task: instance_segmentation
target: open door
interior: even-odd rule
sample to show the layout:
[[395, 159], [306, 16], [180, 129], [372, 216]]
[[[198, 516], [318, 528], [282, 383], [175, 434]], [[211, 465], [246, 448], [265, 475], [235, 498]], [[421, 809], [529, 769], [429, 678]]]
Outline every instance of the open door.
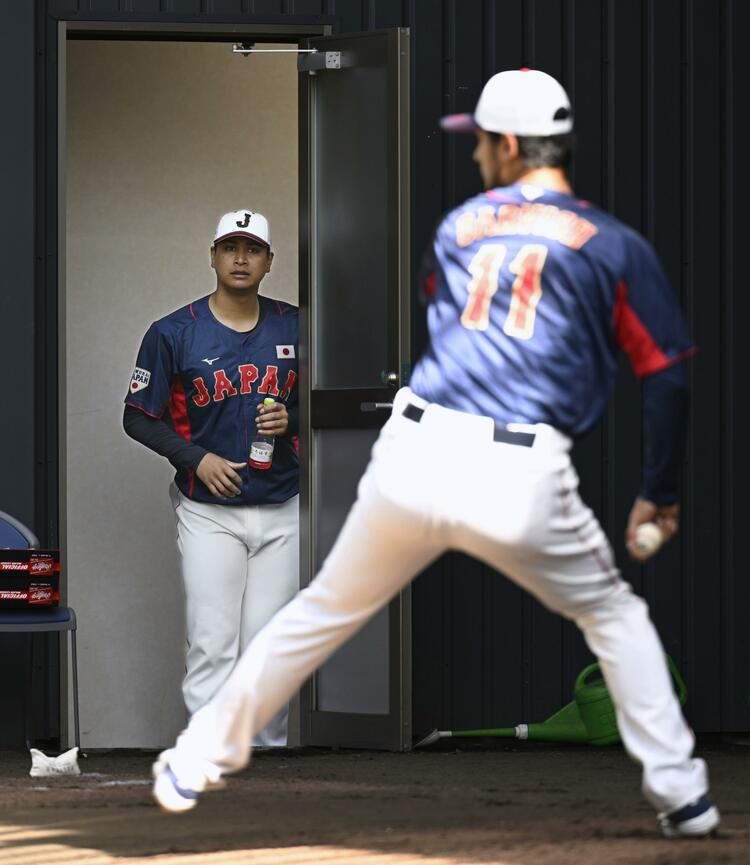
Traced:
[[[388, 414], [394, 391], [407, 382], [409, 366], [409, 192], [408, 31], [397, 30], [313, 38], [301, 47], [318, 51], [300, 55], [300, 332], [301, 514], [301, 571], [303, 585], [313, 577], [329, 551], [353, 501], [372, 446]], [[403, 750], [411, 746], [411, 663], [410, 594], [408, 588], [326, 663], [302, 692], [302, 744]]]

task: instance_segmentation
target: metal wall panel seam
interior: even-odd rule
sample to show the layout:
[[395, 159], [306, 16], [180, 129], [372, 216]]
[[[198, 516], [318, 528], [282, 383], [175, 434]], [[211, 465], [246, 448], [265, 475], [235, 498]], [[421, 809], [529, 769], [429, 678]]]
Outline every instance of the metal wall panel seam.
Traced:
[[654, 232], [654, 212], [655, 208], [654, 185], [655, 172], [654, 137], [654, 125], [653, 120], [654, 106], [653, 93], [655, 48], [653, 35], [654, 31], [654, 13], [653, 6], [654, 0], [644, 0], [644, 24], [643, 29], [645, 48], [645, 70], [642, 91], [644, 136], [643, 134], [644, 151], [645, 193], [643, 200], [643, 234], [653, 242]]
[[[719, 128], [720, 82], [720, 34], [718, 9], [712, 0], [685, 0], [685, 78], [685, 154], [684, 175], [686, 232], [683, 250], [686, 304], [697, 341], [705, 346], [720, 344], [725, 285], [720, 282], [714, 291], [707, 290], [714, 280], [721, 249], [719, 230], [720, 188], [701, 167], [705, 163], [721, 165], [721, 145], [713, 130]], [[722, 659], [720, 641], [712, 637], [721, 627], [721, 603], [719, 577], [722, 564], [720, 555], [721, 519], [721, 351], [703, 350], [692, 365], [695, 400], [692, 429], [694, 459], [691, 471], [694, 501], [691, 526], [694, 555], [689, 564], [690, 589], [687, 599], [685, 644], [692, 649], [695, 682], [695, 720], [701, 727], [720, 728], [721, 680]]]
[[[573, 101], [574, 121], [577, 116], [576, 93], [576, 72], [575, 67], [576, 45], [576, 6], [574, 0], [563, 0], [564, 8], [563, 20], [565, 28], [565, 40], [563, 51], [564, 84], [571, 100]], [[574, 159], [569, 173], [572, 187], [577, 190], [576, 182], [575, 159]]]
[[496, 4], [490, 0], [484, 0], [482, 7], [482, 31], [483, 35], [482, 46], [482, 60], [483, 80], [485, 81], [498, 70], [496, 63], [495, 41], [494, 36], [496, 21]]
[[[644, 72], [641, 86], [642, 114], [642, 156], [644, 193], [642, 197], [641, 216], [642, 233], [653, 243], [654, 231], [656, 161], [655, 156], [655, 126], [654, 121], [655, 101], [653, 97], [655, 53], [654, 29], [655, 29], [653, 0], [643, 0], [642, 35], [644, 46]], [[655, 579], [647, 579], [642, 591], [651, 611], [656, 607]], [[644, 428], [642, 423], [640, 440], [641, 454], [645, 452]]]
[[60, 422], [58, 381], [60, 373], [58, 366], [58, 228], [59, 189], [57, 140], [58, 136], [58, 21], [41, 15], [36, 39], [45, 47], [38, 55], [38, 80], [44, 84], [36, 92], [36, 205], [41, 216], [37, 221], [36, 248], [44, 251], [37, 271], [35, 326], [42, 343], [37, 350], [38, 375], [41, 370], [41, 385], [37, 390], [36, 426], [37, 440], [37, 473], [35, 484], [39, 496], [38, 508], [42, 529], [40, 539], [52, 546], [59, 545], [60, 468], [58, 435]]
[[[563, 85], [567, 91], [572, 102], [574, 121], [577, 116], [575, 64], [574, 64], [576, 40], [575, 23], [575, 0], [562, 0], [563, 41], [562, 52]], [[564, 682], [572, 681], [574, 676], [573, 661], [575, 633], [571, 628], [564, 625], [560, 631], [560, 656], [562, 660], [560, 682], [560, 706], [566, 702]], [[577, 192], [575, 172], [575, 166], [576, 162], [574, 157], [569, 173], [570, 182], [573, 190]]]
[[721, 513], [721, 566], [720, 583], [722, 600], [721, 643], [723, 661], [721, 675], [721, 727], [725, 729], [725, 721], [733, 722], [735, 700], [732, 687], [736, 677], [734, 650], [736, 635], [735, 624], [739, 607], [735, 600], [735, 583], [739, 578], [733, 553], [735, 522], [733, 504], [735, 499], [734, 468], [732, 456], [733, 432], [736, 420], [734, 408], [735, 379], [733, 361], [735, 355], [734, 322], [733, 217], [733, 194], [734, 190], [732, 164], [733, 119], [732, 110], [734, 92], [732, 71], [734, 58], [732, 40], [734, 25], [732, 3], [725, 0], [721, 4], [722, 61], [720, 97], [720, 125], [722, 148], [720, 170], [720, 182], [723, 205], [719, 215], [721, 228], [722, 252], [719, 264], [719, 277], [725, 293], [721, 337], [722, 357], [721, 408], [721, 470], [722, 492], [720, 503]]
[[[615, 209], [615, 122], [615, 53], [613, 21], [615, 0], [607, 0], [605, 12], [602, 18], [604, 53], [604, 69], [605, 85], [602, 89], [603, 103], [602, 107], [603, 153], [602, 163], [603, 167], [603, 207], [613, 213]], [[615, 440], [614, 433], [614, 422], [617, 395], [613, 393], [604, 416], [600, 422], [603, 426], [602, 435], [604, 443], [603, 454], [606, 468], [601, 473], [601, 494], [604, 505], [600, 517], [603, 521], [605, 533], [609, 534], [614, 521], [615, 510], [612, 492], [614, 485], [614, 466], [610, 456], [614, 451]]]
[[[679, 155], [682, 177], [680, 210], [681, 264], [680, 285], [684, 309], [690, 332], [694, 334], [694, 325], [691, 270], [689, 261], [685, 261], [685, 253], [692, 238], [692, 194], [686, 194], [687, 183], [692, 188], [690, 173], [692, 158], [690, 139], [692, 131], [690, 100], [692, 94], [689, 44], [692, 36], [691, 0], [683, 0], [681, 7], [680, 29], [681, 41], [680, 75], [682, 117]], [[695, 674], [695, 653], [684, 638], [690, 631], [695, 611], [694, 607], [695, 581], [694, 577], [696, 516], [695, 507], [698, 500], [694, 487], [694, 473], [690, 471], [684, 488], [687, 492], [683, 506], [683, 524], [686, 511], [690, 513], [690, 525], [683, 525], [683, 547], [688, 555], [684, 556], [682, 579], [685, 590], [682, 597], [682, 631], [680, 635], [680, 643], [683, 647], [684, 668], [682, 672], [689, 690], [694, 690]], [[695, 454], [694, 407], [688, 425], [688, 441], [686, 450], [691, 465]], [[695, 388], [695, 364], [688, 364], [689, 387], [692, 394]]]
[[538, 64], [536, 54], [535, 33], [536, 11], [536, 4], [535, 0], [522, 0], [522, 5], [524, 16], [523, 20], [525, 53], [524, 64], [532, 68], [536, 68]]

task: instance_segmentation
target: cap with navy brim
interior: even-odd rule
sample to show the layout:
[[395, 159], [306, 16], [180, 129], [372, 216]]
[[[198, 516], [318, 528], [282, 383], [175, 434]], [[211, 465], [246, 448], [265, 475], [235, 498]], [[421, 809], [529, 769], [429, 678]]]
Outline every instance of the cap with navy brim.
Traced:
[[473, 132], [480, 128], [476, 122], [473, 115], [468, 113], [455, 114], [442, 117], [440, 121], [440, 127], [443, 131], [452, 133]]
[[224, 241], [231, 238], [240, 237], [255, 241], [265, 247], [270, 248], [270, 244], [265, 240], [255, 235], [239, 231], [231, 232], [216, 238], [213, 242], [214, 246], [217, 243]]
[[224, 214], [219, 221], [212, 243], [214, 245], [229, 238], [242, 237], [256, 242], [270, 249], [271, 245], [271, 233], [268, 221], [264, 215], [250, 210], [239, 210]]
[[440, 124], [442, 130], [448, 132], [471, 132], [480, 129], [491, 132], [530, 136], [546, 137], [568, 133], [573, 130], [573, 116], [569, 99], [564, 89], [555, 78], [539, 70], [525, 68], [516, 70], [507, 70], [493, 75], [485, 84], [473, 114], [454, 114], [443, 117]]

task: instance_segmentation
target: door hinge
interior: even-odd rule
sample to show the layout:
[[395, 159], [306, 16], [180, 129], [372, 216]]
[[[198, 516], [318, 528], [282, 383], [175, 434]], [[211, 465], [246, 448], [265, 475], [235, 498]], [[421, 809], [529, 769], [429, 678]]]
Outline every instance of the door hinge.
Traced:
[[342, 60], [340, 51], [317, 51], [313, 53], [298, 56], [298, 71], [314, 74], [321, 70], [334, 70], [342, 68]]

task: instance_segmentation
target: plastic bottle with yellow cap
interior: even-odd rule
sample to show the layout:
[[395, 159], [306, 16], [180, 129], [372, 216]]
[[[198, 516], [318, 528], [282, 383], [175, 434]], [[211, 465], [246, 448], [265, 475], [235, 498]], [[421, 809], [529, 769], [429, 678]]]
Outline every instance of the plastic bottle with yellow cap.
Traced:
[[[271, 468], [275, 441], [275, 436], [265, 435], [257, 431], [251, 444], [248, 462], [249, 466], [257, 470], [267, 470]], [[268, 397], [263, 400], [263, 406], [268, 406], [275, 403], [274, 399]]]

